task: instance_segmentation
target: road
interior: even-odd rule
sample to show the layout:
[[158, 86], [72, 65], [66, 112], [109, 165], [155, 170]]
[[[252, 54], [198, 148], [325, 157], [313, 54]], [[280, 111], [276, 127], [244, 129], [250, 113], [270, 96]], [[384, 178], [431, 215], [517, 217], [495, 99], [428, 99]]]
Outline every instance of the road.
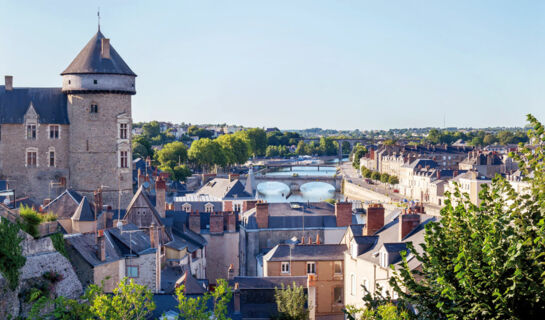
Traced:
[[352, 183], [373, 191], [387, 196], [391, 198], [393, 202], [401, 201], [404, 197], [397, 193], [393, 193], [393, 189], [389, 188], [378, 182], [375, 184], [370, 184], [365, 181], [365, 179], [361, 178], [357, 170], [353, 168], [352, 163], [348, 162], [343, 162], [340, 167], [342, 174], [345, 180]]

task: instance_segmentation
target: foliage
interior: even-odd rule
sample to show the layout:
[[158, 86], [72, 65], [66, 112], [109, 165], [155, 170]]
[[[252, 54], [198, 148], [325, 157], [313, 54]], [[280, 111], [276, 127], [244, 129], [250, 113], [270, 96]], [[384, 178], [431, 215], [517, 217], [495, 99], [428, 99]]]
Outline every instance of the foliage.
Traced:
[[132, 320], [147, 319], [148, 315], [155, 309], [155, 305], [152, 292], [145, 286], [134, 283], [133, 279], [124, 278], [114, 290], [112, 295], [104, 293], [103, 288], [96, 285], [90, 285], [88, 294], [90, 303], [90, 310], [94, 316], [101, 320]]
[[389, 181], [390, 176], [386, 173], [382, 173], [380, 176], [380, 181], [383, 183], [388, 183]]
[[278, 310], [281, 314], [281, 318], [285, 319], [296, 320], [302, 320], [308, 318], [308, 311], [305, 306], [307, 302], [307, 297], [302, 286], [297, 286], [294, 281], [291, 286], [289, 285], [285, 287], [283, 283], [281, 288], [275, 288], [275, 298]]
[[215, 165], [224, 166], [226, 165], [226, 159], [224, 154], [220, 145], [216, 140], [212, 140], [207, 138], [203, 138], [193, 142], [188, 152], [189, 159], [199, 166], [209, 169]]
[[510, 155], [517, 161], [529, 185], [528, 191], [518, 194], [504, 178], [497, 176], [490, 187], [484, 186], [479, 196], [481, 202], [478, 206], [471, 203], [467, 194], [462, 194], [458, 188], [450, 195], [441, 212], [442, 220], [426, 224], [424, 252], [420, 254], [409, 244], [411, 252], [422, 264], [422, 271], [411, 271], [404, 256], [403, 266], [390, 281], [401, 299], [416, 306], [419, 311], [419, 317], [430, 319], [525, 319], [536, 318], [545, 313], [545, 165], [545, 142], [543, 125], [529, 114], [528, 119], [534, 129], [527, 132], [533, 147], [522, 147], [520, 153]]
[[191, 136], [196, 136], [200, 139], [205, 138], [213, 138], [211, 137], [215, 134], [211, 131], [203, 128], [196, 127], [198, 126], [193, 125], [188, 128], [188, 135]]
[[287, 146], [296, 145], [298, 140], [300, 139], [300, 135], [298, 133], [285, 131], [287, 132], [282, 132], [278, 130], [273, 131], [269, 132], [266, 133], [267, 137], [267, 145], [270, 146]]
[[280, 145], [282, 146], [276, 146], [272, 145], [267, 147], [265, 156], [268, 157], [285, 157], [289, 155], [290, 154], [289, 150], [286, 146]]
[[18, 235], [20, 228], [17, 224], [14, 224], [5, 219], [0, 218], [0, 237], [1, 241], [0, 250], [0, 271], [5, 279], [6, 277], [10, 289], [13, 290], [17, 287], [19, 279], [20, 269], [24, 266], [26, 259], [22, 253], [21, 243], [24, 239]]
[[39, 233], [38, 226], [43, 222], [45, 222], [53, 217], [49, 215], [45, 216], [39, 213], [33, 208], [25, 205], [21, 205], [19, 209], [19, 214], [22, 219], [19, 223], [22, 230], [23, 230], [35, 238], [39, 237]]
[[46, 296], [42, 296], [34, 303], [29, 314], [28, 319], [37, 320], [55, 319], [66, 320], [83, 320], [94, 319], [94, 315], [90, 310], [88, 303], [82, 303], [76, 300], [66, 298], [62, 296], [52, 299]]
[[57, 233], [51, 234], [50, 237], [53, 245], [56, 251], [63, 255], [64, 257], [68, 258], [68, 254], [66, 248], [64, 238], [62, 233], [58, 232]]
[[394, 185], [399, 184], [399, 180], [398, 177], [392, 175], [390, 176], [389, 177], [388, 183], [391, 185]]
[[[227, 313], [227, 307], [232, 297], [232, 292], [226, 281], [223, 279], [218, 279], [216, 288], [212, 294], [206, 292], [203, 296], [195, 297], [187, 297], [184, 292], [185, 287], [183, 285], [177, 288], [175, 292], [178, 302], [179, 320], [185, 319], [192, 320], [207, 320], [211, 319], [224, 320], [228, 320]], [[208, 310], [208, 301], [213, 298], [214, 310]]]
[[334, 142], [331, 138], [327, 137], [322, 137], [321, 136], [319, 146], [321, 155], [336, 155], [338, 152], [338, 143], [336, 147]]
[[229, 165], [243, 164], [248, 160], [249, 154], [249, 150], [248, 145], [241, 135], [237, 134], [226, 134], [217, 138], [216, 140], [221, 147], [222, 151], [225, 155], [226, 163]]
[[152, 158], [154, 155], [154, 151], [151, 144], [150, 139], [143, 135], [136, 135], [138, 136], [134, 136], [132, 140], [133, 158], [140, 158], [145, 159], [148, 157]]
[[359, 169], [360, 165], [360, 159], [367, 154], [367, 150], [364, 146], [360, 145], [358, 145], [354, 148], [353, 159], [353, 164], [354, 168]]
[[373, 171], [371, 175], [371, 179], [376, 180], [380, 180], [381, 174], [379, 172], [375, 171]]
[[267, 146], [267, 137], [266, 133], [263, 129], [257, 128], [253, 128], [243, 131], [239, 131], [248, 145], [249, 154], [256, 156], [261, 156], [265, 155], [266, 150]]
[[188, 160], [188, 153], [187, 148], [184, 143], [180, 142], [173, 142], [171, 143], [165, 144], [161, 150], [157, 151], [156, 156], [158, 162], [159, 162], [161, 170], [169, 173], [172, 180], [178, 181], [182, 181], [191, 175], [191, 170], [187, 166], [183, 164]]
[[400, 308], [390, 302], [383, 304], [379, 305], [375, 308], [357, 308], [353, 306], [347, 306], [345, 312], [348, 320], [407, 320], [412, 319], [411, 315], [406, 309]]
[[451, 144], [460, 139], [469, 142], [470, 145], [477, 146], [484, 146], [496, 143], [498, 143], [502, 145], [511, 144], [523, 143], [529, 140], [523, 131], [514, 132], [503, 130], [496, 132], [486, 132], [482, 130], [469, 132], [443, 130], [431, 129], [423, 142], [434, 144]]

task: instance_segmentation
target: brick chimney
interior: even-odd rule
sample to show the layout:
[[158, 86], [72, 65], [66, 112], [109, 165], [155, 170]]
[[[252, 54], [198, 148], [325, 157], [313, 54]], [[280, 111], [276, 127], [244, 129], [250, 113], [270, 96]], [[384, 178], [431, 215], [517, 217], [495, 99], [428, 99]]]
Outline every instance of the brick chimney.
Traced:
[[98, 189], [94, 191], [94, 208], [96, 215], [97, 218], [100, 213], [101, 213], [103, 208], [102, 194], [102, 190], [103, 189], [99, 188]]
[[234, 286], [234, 291], [233, 295], [234, 299], [234, 313], [239, 314], [240, 314], [241, 310], [241, 302], [240, 293], [239, 284], [237, 281]]
[[104, 38], [102, 39], [101, 40], [101, 57], [105, 59], [110, 59], [110, 39]]
[[97, 238], [97, 256], [100, 261], [104, 261], [106, 260], [106, 256], [105, 239], [104, 232], [103, 230], [99, 230]]
[[420, 225], [420, 214], [401, 214], [399, 217], [399, 240], [400, 242], [413, 230]]
[[234, 268], [233, 264], [230, 264], [229, 268], [228, 269], [228, 280], [233, 280], [234, 278]]
[[256, 217], [258, 228], [262, 229], [264, 228], [268, 228], [268, 216], [269, 218], [268, 208], [269, 204], [264, 202], [260, 202], [262, 203], [256, 203]]
[[159, 239], [158, 238], [158, 229], [154, 222], [152, 222], [150, 228], [150, 243], [152, 248], [157, 248], [158, 246]]
[[209, 225], [210, 227], [210, 234], [223, 234], [224, 228], [224, 218], [222, 213], [220, 212], [215, 212], [210, 214], [210, 223]]
[[165, 218], [166, 204], [166, 184], [164, 180], [162, 178], [158, 177], [155, 184], [156, 202], [156, 209], [159, 214], [162, 218]]
[[371, 204], [367, 209], [367, 220], [363, 231], [363, 235], [368, 236], [373, 235], [384, 226], [384, 207], [380, 204]]
[[348, 226], [351, 224], [352, 220], [352, 204], [348, 202], [338, 202], [336, 203], [335, 204], [335, 211], [336, 221], [337, 227], [343, 227]]
[[5, 78], [5, 90], [8, 91], [12, 91], [13, 89], [13, 76], [9, 75], [6, 75]]
[[233, 211], [233, 202], [231, 201], [223, 201], [223, 211]]
[[235, 216], [234, 212], [227, 212], [229, 213], [225, 214], [225, 220], [226, 228], [227, 232], [236, 232], [236, 214]]
[[233, 180], [239, 179], [239, 174], [229, 174], [228, 177], [230, 182], [235, 181]]
[[243, 203], [242, 208], [242, 212], [245, 212], [249, 210], [254, 208], [259, 201], [260, 200], [245, 200]]
[[138, 176], [137, 174], [138, 182], [138, 188], [140, 188], [145, 180], [145, 176], [141, 171], [141, 169], [138, 169]]
[[321, 244], [320, 236], [321, 235], [317, 234], [316, 239], [316, 244]]
[[200, 216], [198, 211], [194, 212], [191, 212], [189, 215], [188, 219], [189, 225], [189, 229], [194, 232], [198, 234], [200, 234], [201, 226], [200, 220]]

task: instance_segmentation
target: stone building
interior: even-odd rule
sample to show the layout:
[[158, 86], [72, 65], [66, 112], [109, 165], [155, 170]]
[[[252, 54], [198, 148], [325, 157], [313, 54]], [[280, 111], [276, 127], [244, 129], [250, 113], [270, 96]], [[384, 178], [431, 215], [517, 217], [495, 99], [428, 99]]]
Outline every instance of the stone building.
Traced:
[[62, 88], [17, 88], [13, 86], [13, 76], [5, 76], [5, 86], [0, 86], [0, 175], [10, 180], [10, 187], [20, 194], [28, 194], [37, 203], [46, 198], [55, 198], [60, 192], [68, 187], [91, 199], [95, 190], [104, 185], [104, 204], [125, 208], [132, 197], [131, 148], [131, 98], [135, 93], [135, 74], [127, 65], [99, 30], [62, 74]]

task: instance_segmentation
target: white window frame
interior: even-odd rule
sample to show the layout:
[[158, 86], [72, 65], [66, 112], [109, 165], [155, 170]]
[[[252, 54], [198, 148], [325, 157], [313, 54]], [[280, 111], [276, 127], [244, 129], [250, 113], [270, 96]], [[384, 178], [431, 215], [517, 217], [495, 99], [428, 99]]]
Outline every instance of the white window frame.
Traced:
[[[36, 122], [26, 122], [25, 125], [25, 139], [28, 140], [38, 140], [38, 126]], [[32, 128], [30, 127], [34, 127], [34, 138], [28, 137], [32, 135], [30, 134], [29, 136], [29, 128]], [[32, 129], [30, 129], [30, 132], [32, 132]]]
[[213, 213], [214, 211], [214, 205], [211, 203], [206, 203], [205, 206], [205, 212], [208, 213]]
[[307, 267], [307, 274], [316, 274], [316, 262], [310, 261], [306, 263]]
[[[56, 167], [57, 165], [57, 155], [54, 147], [49, 147], [47, 154], [47, 163], [48, 167]], [[53, 164], [52, 166], [50, 162], [51, 154], [52, 152], [53, 154]]]
[[[130, 167], [130, 160], [131, 154], [130, 156], [130, 151], [125, 149], [122, 149], [118, 151], [118, 168], [123, 169], [129, 169]], [[123, 167], [122, 164], [122, 153], [125, 152], [126, 152], [126, 167]]]
[[380, 263], [381, 267], [386, 268], [388, 267], [388, 253], [384, 251], [381, 251], [380, 254]]
[[192, 212], [191, 211], [192, 205], [189, 203], [184, 203], [182, 206], [182, 210], [188, 213]]
[[[25, 149], [25, 167], [33, 168], [39, 166], [39, 155], [38, 148], [34, 147], [30, 147]], [[28, 155], [31, 151], [32, 152], [36, 154], [36, 165], [34, 166], [30, 166], [28, 162]]]
[[[56, 124], [50, 124], [52, 125], [48, 125], [48, 130], [47, 136], [48, 134], [48, 139], [52, 140], [56, 140], [61, 139], [61, 126]], [[54, 136], [52, 139], [51, 135], [53, 126], [54, 127], [58, 129], [58, 137], [55, 138]]]
[[356, 278], [354, 273], [351, 273], [350, 280], [350, 292], [352, 296], [355, 296], [356, 294]]
[[358, 258], [357, 257], [358, 250], [358, 246], [354, 239], [351, 243], [350, 249], [351, 253], [351, 257], [354, 259]]
[[288, 262], [281, 262], [281, 273], [284, 274], [290, 274], [290, 263]]
[[[130, 129], [129, 122], [125, 120], [118, 122], [118, 139], [123, 140], [129, 140], [130, 133]], [[122, 136], [122, 126], [124, 125], [127, 127], [124, 129], [125, 135], [125, 137]]]

